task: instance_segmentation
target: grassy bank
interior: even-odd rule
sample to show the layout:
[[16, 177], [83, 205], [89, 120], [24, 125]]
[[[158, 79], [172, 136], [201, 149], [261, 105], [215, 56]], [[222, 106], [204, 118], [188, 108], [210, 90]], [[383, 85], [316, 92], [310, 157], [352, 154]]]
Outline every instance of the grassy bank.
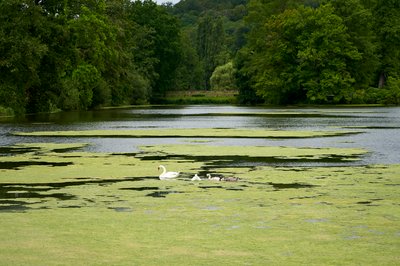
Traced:
[[201, 90], [199, 91], [172, 91], [167, 93], [166, 97], [161, 100], [162, 103], [167, 104], [237, 104], [237, 97], [238, 91], [209, 91]]

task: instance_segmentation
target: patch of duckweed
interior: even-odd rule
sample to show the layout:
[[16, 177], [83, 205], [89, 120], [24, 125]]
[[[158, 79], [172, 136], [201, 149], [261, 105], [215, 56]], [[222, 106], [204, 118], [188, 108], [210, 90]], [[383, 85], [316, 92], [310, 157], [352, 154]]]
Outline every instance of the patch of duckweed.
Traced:
[[134, 154], [93, 153], [76, 151], [59, 153], [53, 151], [56, 149], [71, 147], [80, 148], [87, 144], [72, 144], [68, 145], [51, 143], [45, 144], [34, 144], [25, 144], [20, 146], [29, 146], [37, 148], [34, 153], [17, 154], [13, 156], [6, 156], [0, 157], [0, 182], [5, 183], [24, 183], [24, 182], [44, 184], [49, 183], [62, 183], [79, 180], [84, 183], [87, 180], [94, 180], [130, 178], [157, 178], [160, 173], [157, 169], [159, 164], [164, 164], [168, 169], [175, 168], [183, 172], [191, 173], [193, 168], [200, 168], [203, 162], [193, 162], [186, 164], [182, 161], [171, 160], [167, 159], [158, 161], [144, 160], [139, 156], [136, 158]]
[[31, 148], [27, 147], [9, 146], [4, 146], [0, 147], [0, 154], [4, 155], [8, 155], [17, 154], [33, 152], [40, 149], [41, 148]]
[[309, 148], [287, 147], [265, 146], [252, 146], [248, 147], [238, 146], [223, 146], [177, 145], [159, 145], [155, 146], [149, 146], [141, 147], [141, 149], [144, 153], [144, 157], [153, 156], [161, 158], [165, 157], [184, 156], [188, 159], [190, 158], [211, 159], [222, 161], [231, 160], [235, 160], [239, 161], [248, 158], [255, 158], [260, 161], [267, 158], [273, 158], [277, 160], [320, 160], [328, 158], [339, 160], [354, 160], [367, 153], [367, 150], [356, 148]]
[[27, 132], [15, 132], [14, 135], [21, 136], [53, 137], [111, 137], [115, 138], [128, 137], [136, 138], [147, 137], [191, 137], [214, 138], [303, 138], [324, 137], [341, 136], [351, 134], [355, 134], [362, 133], [359, 131], [299, 131], [277, 130], [247, 129], [221, 128], [195, 128], [193, 129], [158, 129], [136, 130], [97, 130], [75, 131], [49, 131]]
[[[143, 156], [118, 154], [75, 152], [58, 153], [44, 147], [40, 152], [16, 154], [0, 160], [20, 161], [69, 162], [73, 164], [54, 167], [47, 165], [28, 165], [15, 169], [0, 169], [0, 261], [6, 264], [24, 265], [81, 264], [93, 265], [97, 264], [174, 265], [307, 265], [311, 262], [316, 265], [397, 265], [398, 259], [400, 210], [398, 189], [400, 165], [383, 165], [340, 167], [273, 167], [269, 166], [233, 167], [222, 165], [208, 165], [202, 160], [190, 160], [172, 156], [158, 160], [143, 160]], [[197, 145], [143, 147], [143, 152], [215, 157], [231, 154], [259, 157], [276, 156], [287, 158], [307, 156], [362, 155], [365, 150], [333, 149], [300, 149], [260, 147], [245, 148], [207, 147]], [[161, 163], [169, 170], [183, 172], [177, 180], [159, 181], [157, 167]], [[204, 179], [207, 172], [216, 176], [239, 177], [237, 182], [210, 181]], [[194, 182], [189, 179], [198, 172], [203, 180]]]
[[85, 147], [90, 144], [84, 143], [20, 143], [10, 146], [6, 146], [0, 147], [0, 153], [9, 153], [13, 154], [28, 153], [33, 153], [58, 152], [60, 153], [69, 151], [78, 150]]

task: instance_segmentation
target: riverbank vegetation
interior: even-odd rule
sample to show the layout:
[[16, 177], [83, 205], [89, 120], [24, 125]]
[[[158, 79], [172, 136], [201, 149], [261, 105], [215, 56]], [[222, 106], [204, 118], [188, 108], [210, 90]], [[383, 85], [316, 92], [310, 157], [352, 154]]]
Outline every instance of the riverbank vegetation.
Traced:
[[315, 0], [294, 1], [262, 0], [182, 0], [175, 5], [167, 4], [161, 6], [150, 0], [140, 1], [116, 0], [86, 1], [82, 2], [74, 0], [62, 1], [9, 0], [0, 2], [0, 114], [7, 115], [65, 110], [87, 110], [102, 106], [113, 106], [149, 103], [195, 103], [199, 102], [232, 103], [232, 98], [219, 98], [202, 97], [186, 99], [172, 99], [165, 96], [172, 91], [232, 91], [238, 103], [306, 104], [347, 103], [355, 104], [368, 103], [400, 104], [400, 53], [398, 47], [400, 40], [400, 5], [398, 1], [366, 0], [337, 1]]
[[177, 91], [168, 91], [164, 97], [160, 101], [164, 104], [237, 104], [237, 100], [238, 92], [234, 90], [179, 90]]

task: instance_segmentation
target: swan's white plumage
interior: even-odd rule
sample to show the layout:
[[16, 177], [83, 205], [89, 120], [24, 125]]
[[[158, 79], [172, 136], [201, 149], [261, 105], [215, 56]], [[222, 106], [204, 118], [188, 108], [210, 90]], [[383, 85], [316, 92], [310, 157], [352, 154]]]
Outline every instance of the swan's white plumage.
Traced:
[[219, 181], [222, 179], [219, 177], [212, 177], [211, 174], [207, 174], [208, 179], [214, 181]]
[[200, 181], [201, 179], [196, 173], [192, 178], [191, 180], [194, 181]]
[[162, 180], [172, 179], [178, 177], [180, 173], [181, 172], [167, 172], [166, 168], [164, 167], [166, 166], [161, 165], [157, 168], [161, 169], [159, 168], [163, 169], [163, 172], [160, 174], [159, 179]]

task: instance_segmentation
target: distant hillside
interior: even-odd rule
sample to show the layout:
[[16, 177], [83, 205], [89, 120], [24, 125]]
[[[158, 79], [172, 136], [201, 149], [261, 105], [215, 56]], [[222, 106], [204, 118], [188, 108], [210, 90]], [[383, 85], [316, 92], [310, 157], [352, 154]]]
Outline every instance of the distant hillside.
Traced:
[[239, 5], [244, 5], [248, 2], [245, 0], [182, 0], [176, 4], [175, 7], [180, 10], [184, 12], [187, 11], [196, 11], [201, 13], [203, 11], [212, 9], [213, 10], [222, 10], [231, 9]]
[[246, 13], [246, 8], [247, 0], [181, 0], [180, 2], [174, 5], [174, 14], [179, 17], [182, 21], [184, 25], [188, 25], [196, 23], [199, 16], [205, 12], [210, 11], [217, 12], [232, 21], [237, 21], [243, 18]]

